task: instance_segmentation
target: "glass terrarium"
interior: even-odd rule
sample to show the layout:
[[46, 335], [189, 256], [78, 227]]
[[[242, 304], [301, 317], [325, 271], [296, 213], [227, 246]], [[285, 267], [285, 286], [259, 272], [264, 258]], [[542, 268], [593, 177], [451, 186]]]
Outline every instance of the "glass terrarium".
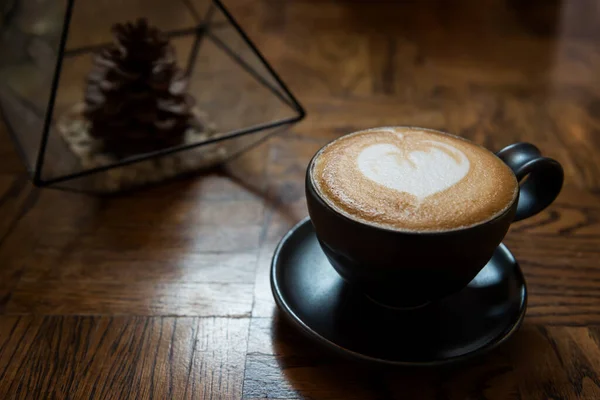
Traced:
[[112, 192], [133, 188], [222, 163], [304, 117], [303, 108], [220, 1], [200, 0], [9, 0], [0, 7], [0, 107], [3, 118], [30, 172], [34, 184], [95, 192]]

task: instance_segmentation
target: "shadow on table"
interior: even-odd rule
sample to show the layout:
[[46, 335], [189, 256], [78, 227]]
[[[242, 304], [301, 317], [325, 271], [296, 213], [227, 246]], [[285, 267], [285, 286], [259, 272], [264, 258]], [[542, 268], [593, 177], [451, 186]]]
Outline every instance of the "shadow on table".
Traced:
[[[391, 367], [368, 364], [342, 358], [321, 347], [302, 335], [278, 314], [273, 320], [273, 343], [278, 366], [291, 391], [300, 398], [339, 398], [350, 399], [381, 398], [433, 399], [444, 398], [495, 398], [499, 399], [520, 398], [520, 385], [524, 377], [531, 377], [539, 366], [537, 360], [541, 360], [548, 346], [534, 345], [544, 337], [541, 328], [526, 324], [505, 344], [485, 355], [451, 366], [424, 368]], [[547, 388], [551, 392], [551, 384]]]
[[[428, 22], [438, 22], [437, 27], [451, 32], [475, 30], [482, 30], [491, 31], [500, 27], [505, 31], [515, 31], [540, 36], [555, 35], [560, 25], [560, 17], [565, 6], [563, 0], [498, 0], [483, 2], [476, 0], [460, 0], [451, 2], [443, 1], [411, 2], [399, 2], [381, 1], [359, 2], [350, 0], [342, 1], [337, 3], [344, 6], [348, 17], [353, 19], [358, 29], [364, 28], [368, 26], [377, 26], [381, 28], [381, 22], [388, 23], [394, 26], [399, 30], [403, 30], [407, 27], [412, 28], [425, 27]], [[580, 2], [590, 4], [581, 4], [576, 8], [592, 10], [593, 2]], [[386, 15], [382, 18], [377, 9], [381, 10], [384, 6], [387, 10]], [[372, 24], [375, 20], [379, 24]]]
[[[322, 5], [294, 25], [294, 36], [288, 39], [290, 49], [297, 48], [298, 55], [288, 61], [291, 69], [301, 66], [310, 73], [305, 79], [317, 76], [312, 80], [339, 98], [362, 99], [370, 95], [368, 105], [380, 101], [383, 108], [390, 99], [398, 104], [398, 108], [371, 121], [399, 121], [420, 126], [424, 125], [454, 132], [495, 150], [522, 138], [523, 130], [514, 128], [538, 120], [539, 116], [528, 111], [554, 95], [556, 87], [574, 76], [569, 66], [576, 61], [574, 51], [568, 51], [569, 40], [563, 43], [565, 37], [571, 38], [578, 20], [569, 13], [574, 6], [569, 2], [528, 0], [494, 0], [479, 2], [475, 0], [394, 2], [388, 1], [354, 1], [346, 0]], [[349, 130], [362, 124], [351, 120]], [[304, 48], [309, 48], [311, 53], [302, 58]]]

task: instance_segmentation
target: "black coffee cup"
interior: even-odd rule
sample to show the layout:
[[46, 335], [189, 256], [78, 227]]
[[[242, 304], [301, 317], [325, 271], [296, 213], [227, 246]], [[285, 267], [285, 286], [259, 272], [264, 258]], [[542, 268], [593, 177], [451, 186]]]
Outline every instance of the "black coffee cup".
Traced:
[[443, 298], [462, 289], [475, 277], [491, 258], [494, 251], [504, 238], [511, 223], [537, 214], [553, 202], [562, 188], [564, 174], [561, 165], [555, 160], [544, 157], [534, 145], [526, 143], [515, 143], [495, 154], [511, 168], [520, 184], [519, 194], [505, 212], [488, 221], [470, 227], [440, 232], [411, 232], [392, 230], [365, 224], [351, 219], [333, 209], [318, 194], [311, 177], [311, 173], [316, 156], [309, 163], [306, 176], [306, 193], [308, 210], [320, 244], [329, 261], [335, 269], [347, 282], [360, 288], [374, 301], [393, 308], [406, 308], [417, 307]]

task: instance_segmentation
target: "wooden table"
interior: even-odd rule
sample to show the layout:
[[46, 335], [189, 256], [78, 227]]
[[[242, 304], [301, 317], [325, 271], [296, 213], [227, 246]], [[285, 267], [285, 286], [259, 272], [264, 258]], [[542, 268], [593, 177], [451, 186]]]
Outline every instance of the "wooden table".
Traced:
[[[101, 199], [73, 193], [33, 188], [3, 129], [0, 139], [0, 399], [98, 399], [263, 398], [294, 399], [600, 399], [600, 27], [596, 2], [520, 1], [515, 0], [386, 2], [315, 0], [228, 1], [232, 11], [307, 108], [309, 118], [286, 133], [273, 138], [219, 171], [110, 199]], [[529, 283], [529, 309], [522, 329], [507, 343], [486, 356], [459, 367], [423, 370], [370, 368], [343, 361], [319, 349], [281, 321], [274, 306], [268, 279], [272, 251], [285, 231], [307, 214], [302, 180], [308, 160], [321, 145], [342, 134], [362, 128], [395, 124], [425, 126], [457, 133], [495, 150], [518, 140], [530, 141], [564, 165], [567, 180], [561, 196], [549, 210], [512, 228], [505, 241], [520, 262]]]

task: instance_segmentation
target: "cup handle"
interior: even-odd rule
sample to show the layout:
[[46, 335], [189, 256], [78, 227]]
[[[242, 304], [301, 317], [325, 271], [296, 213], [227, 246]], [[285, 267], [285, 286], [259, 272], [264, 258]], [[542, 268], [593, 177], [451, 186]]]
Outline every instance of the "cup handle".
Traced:
[[511, 168], [520, 183], [520, 194], [514, 221], [518, 221], [532, 216], [540, 212], [552, 203], [560, 192], [563, 184], [564, 176], [563, 168], [556, 160], [542, 156], [538, 148], [528, 143], [515, 143], [499, 151], [496, 155]]

